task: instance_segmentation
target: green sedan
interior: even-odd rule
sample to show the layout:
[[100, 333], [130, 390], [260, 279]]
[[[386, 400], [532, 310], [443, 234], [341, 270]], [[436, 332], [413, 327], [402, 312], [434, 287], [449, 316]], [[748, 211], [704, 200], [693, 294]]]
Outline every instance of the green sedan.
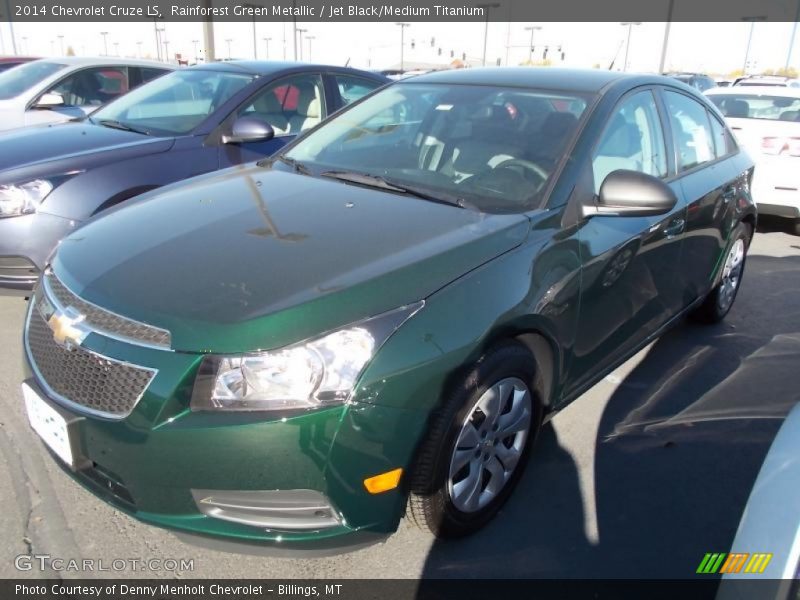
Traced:
[[[397, 82], [354, 103], [265, 161], [229, 169], [155, 190], [79, 229], [61, 243], [30, 300], [23, 340], [29, 371], [22, 390], [31, 425], [66, 471], [96, 495], [140, 520], [201, 538], [305, 548], [340, 546], [391, 534], [405, 515], [442, 538], [473, 533], [498, 513], [521, 475], [543, 422], [684, 316], [718, 322], [730, 310], [739, 287], [757, 214], [749, 191], [754, 163], [737, 145], [718, 110], [697, 92], [673, 79], [598, 71], [504, 68], [439, 72]], [[248, 124], [262, 136], [272, 132], [269, 122]], [[235, 143], [248, 144], [245, 130]]]

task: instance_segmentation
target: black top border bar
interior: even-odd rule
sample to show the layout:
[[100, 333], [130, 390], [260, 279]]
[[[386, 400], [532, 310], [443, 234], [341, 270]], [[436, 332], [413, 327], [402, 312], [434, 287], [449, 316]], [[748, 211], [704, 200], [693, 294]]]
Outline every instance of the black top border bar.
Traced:
[[0, 21], [38, 22], [146, 22], [154, 19], [172, 22], [194, 22], [206, 20], [233, 22], [317, 21], [322, 22], [478, 22], [484, 21], [505, 22], [666, 22], [731, 22], [754, 21], [791, 22], [800, 20], [800, 0], [371, 0], [38, 0], [0, 0]]

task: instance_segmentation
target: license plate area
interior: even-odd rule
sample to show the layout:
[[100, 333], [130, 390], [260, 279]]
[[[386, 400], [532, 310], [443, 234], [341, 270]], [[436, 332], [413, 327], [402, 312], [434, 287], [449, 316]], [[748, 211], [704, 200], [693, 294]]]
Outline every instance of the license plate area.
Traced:
[[43, 397], [35, 388], [26, 382], [21, 385], [28, 419], [32, 428], [55, 455], [71, 468], [76, 469], [81, 468], [86, 465], [86, 459], [82, 456], [79, 444], [78, 431], [79, 422], [84, 419], [70, 414]]

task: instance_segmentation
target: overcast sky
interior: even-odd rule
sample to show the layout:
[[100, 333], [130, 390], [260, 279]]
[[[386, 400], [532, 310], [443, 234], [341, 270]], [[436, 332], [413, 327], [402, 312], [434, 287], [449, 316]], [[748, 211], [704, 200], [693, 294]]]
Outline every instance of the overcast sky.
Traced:
[[[143, 56], [156, 57], [154, 28], [152, 24], [110, 23], [13, 23], [18, 52], [42, 56], [57, 55], [71, 46], [77, 55], [99, 55], [104, 53], [102, 30], [107, 32], [109, 55], [136, 56], [139, 47]], [[298, 23], [297, 27], [308, 30], [303, 39], [303, 60], [309, 59], [309, 35], [312, 61], [343, 64], [349, 59], [351, 66], [384, 68], [398, 63], [400, 58], [400, 28], [391, 23]], [[666, 65], [668, 69], [693, 70], [724, 74], [743, 67], [750, 23], [672, 23]], [[616, 66], [622, 67], [627, 28], [617, 23], [536, 23], [543, 28], [534, 32], [535, 59], [541, 59], [544, 46], [550, 46], [549, 58], [559, 58], [555, 48], [560, 45], [565, 55], [564, 66], [590, 67], [598, 65], [606, 69], [616, 56]], [[473, 61], [482, 59], [484, 23], [413, 23], [405, 31], [405, 57], [406, 61], [449, 62], [451, 49], [458, 58], [464, 53]], [[786, 61], [793, 23], [756, 23], [750, 53], [753, 71], [783, 67]], [[531, 23], [489, 23], [487, 61], [491, 65], [498, 59], [513, 65], [527, 59], [531, 32], [524, 30]], [[632, 28], [628, 64], [631, 71], [654, 71], [658, 69], [665, 23], [645, 23]], [[214, 23], [217, 58], [228, 58], [229, 39], [232, 58], [254, 58], [252, 23]], [[258, 59], [266, 58], [266, 37], [272, 38], [269, 44], [270, 58], [284, 59], [284, 34], [286, 59], [293, 59], [292, 26], [290, 22], [258, 22], [256, 29]], [[194, 59], [193, 40], [202, 40], [202, 22], [165, 24], [170, 57], [178, 53]], [[1, 23], [2, 53], [12, 53], [9, 23]], [[800, 68], [800, 52], [794, 51], [789, 64]], [[202, 57], [202, 41], [198, 46]]]

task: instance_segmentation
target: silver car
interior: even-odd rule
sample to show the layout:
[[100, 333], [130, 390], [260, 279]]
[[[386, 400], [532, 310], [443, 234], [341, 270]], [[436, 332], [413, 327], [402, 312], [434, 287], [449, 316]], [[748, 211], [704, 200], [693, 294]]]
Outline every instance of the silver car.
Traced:
[[108, 57], [102, 58], [59, 57], [34, 61], [12, 68], [0, 74], [0, 131], [38, 124], [62, 122], [83, 116], [141, 84], [173, 70], [172, 66], [155, 62]]

